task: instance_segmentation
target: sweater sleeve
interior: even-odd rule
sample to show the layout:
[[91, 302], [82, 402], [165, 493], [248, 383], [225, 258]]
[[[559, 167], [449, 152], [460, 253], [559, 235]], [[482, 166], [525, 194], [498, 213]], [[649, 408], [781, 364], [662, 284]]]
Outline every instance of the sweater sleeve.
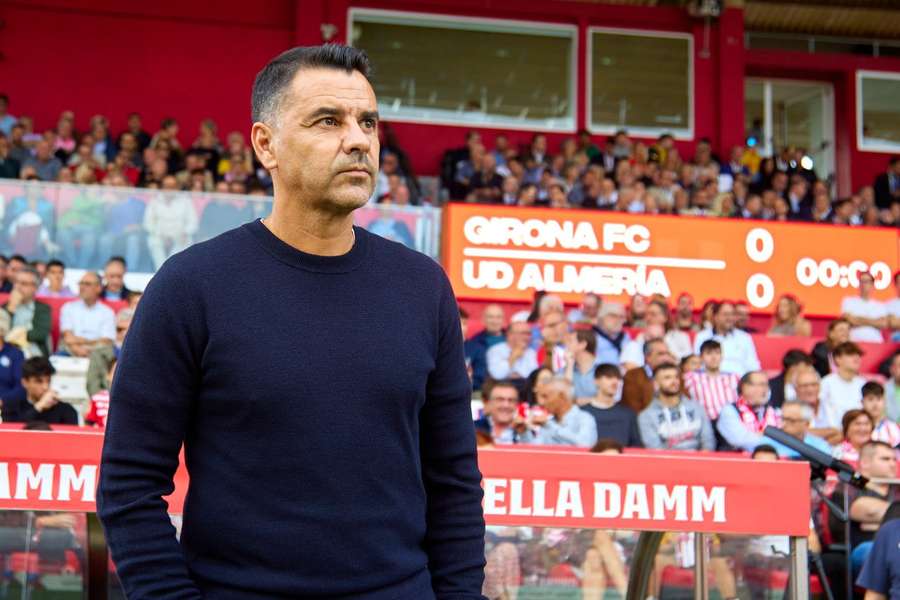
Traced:
[[191, 578], [179, 543], [167, 514], [167, 505], [163, 498], [174, 490], [173, 476], [179, 463], [179, 455], [200, 380], [200, 360], [205, 344], [205, 324], [199, 295], [187, 277], [180, 277], [170, 259], [151, 281], [137, 310], [123, 347], [113, 385], [102, 458], [98, 500], [98, 511], [120, 579], [129, 598], [197, 599], [202, 596]]
[[427, 498], [426, 515], [427, 528], [424, 545], [428, 555], [432, 584], [437, 600], [481, 600], [485, 561], [484, 548], [485, 527], [481, 504], [482, 500], [481, 475], [478, 466], [470, 404], [471, 389], [464, 361], [463, 342], [456, 301], [446, 277], [441, 273], [441, 294], [438, 318], [438, 346], [435, 358], [435, 366], [427, 381], [426, 400], [420, 414], [420, 446], [423, 479]]

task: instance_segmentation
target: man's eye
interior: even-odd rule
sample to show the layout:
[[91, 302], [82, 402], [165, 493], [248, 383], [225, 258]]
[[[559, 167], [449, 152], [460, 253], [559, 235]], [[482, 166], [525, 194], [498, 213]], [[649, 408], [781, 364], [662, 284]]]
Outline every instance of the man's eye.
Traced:
[[373, 119], [366, 119], [363, 121], [366, 128], [373, 129], [375, 128], [377, 124], [375, 120]]
[[335, 118], [329, 117], [328, 118], [324, 118], [321, 122], [325, 125], [330, 127], [333, 126], [337, 125], [337, 121]]

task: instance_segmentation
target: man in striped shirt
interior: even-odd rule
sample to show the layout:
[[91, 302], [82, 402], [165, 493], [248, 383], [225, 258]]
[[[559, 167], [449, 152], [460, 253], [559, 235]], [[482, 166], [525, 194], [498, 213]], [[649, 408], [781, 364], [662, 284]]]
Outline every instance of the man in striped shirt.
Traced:
[[738, 386], [740, 375], [733, 373], [724, 373], [720, 371], [722, 360], [722, 345], [716, 340], [710, 339], [703, 342], [700, 347], [700, 357], [704, 367], [699, 370], [686, 373], [684, 377], [684, 385], [685, 391], [690, 397], [704, 407], [711, 421], [715, 421], [724, 407], [735, 402], [738, 397]]

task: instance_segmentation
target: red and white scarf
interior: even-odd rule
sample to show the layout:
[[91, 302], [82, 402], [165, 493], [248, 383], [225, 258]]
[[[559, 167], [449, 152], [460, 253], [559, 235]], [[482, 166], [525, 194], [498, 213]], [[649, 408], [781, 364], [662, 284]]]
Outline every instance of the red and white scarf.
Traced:
[[740, 416], [742, 422], [748, 429], [754, 433], [761, 434], [767, 426], [771, 426], [780, 428], [782, 424], [781, 418], [777, 411], [770, 406], [766, 406], [761, 421], [755, 408], [749, 405], [749, 404], [742, 395], [735, 404]]

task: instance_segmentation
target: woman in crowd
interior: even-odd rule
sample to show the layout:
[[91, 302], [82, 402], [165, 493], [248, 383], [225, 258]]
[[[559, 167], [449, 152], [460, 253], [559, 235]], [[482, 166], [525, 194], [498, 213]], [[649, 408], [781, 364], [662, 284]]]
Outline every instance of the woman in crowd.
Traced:
[[843, 440], [834, 450], [834, 457], [847, 462], [855, 463], [859, 462], [859, 451], [862, 446], [871, 440], [874, 427], [873, 419], [868, 413], [861, 409], [853, 409], [845, 413], [842, 419]]
[[784, 294], [778, 301], [773, 317], [773, 323], [767, 334], [771, 336], [802, 336], [806, 337], [811, 335], [811, 323], [802, 316], [802, 306], [795, 296], [788, 294]]
[[640, 329], [646, 327], [646, 321], [647, 299], [644, 295], [636, 294], [632, 298], [628, 312], [628, 326]]
[[832, 350], [839, 344], [849, 341], [850, 331], [850, 323], [846, 319], [840, 318], [829, 323], [825, 340], [818, 342], [813, 348], [811, 353], [814, 361], [814, 367], [819, 374], [823, 377], [831, 373], [834, 368], [834, 361], [832, 357]]
[[584, 328], [568, 333], [566, 347], [566, 365], [563, 374], [573, 385], [576, 401], [579, 406], [588, 403], [596, 396], [597, 390], [594, 378], [594, 370], [596, 355], [596, 335], [592, 329]]
[[713, 315], [717, 307], [718, 302], [714, 300], [709, 300], [703, 304], [700, 313], [700, 326], [701, 330], [706, 329], [711, 329], [713, 326]]

